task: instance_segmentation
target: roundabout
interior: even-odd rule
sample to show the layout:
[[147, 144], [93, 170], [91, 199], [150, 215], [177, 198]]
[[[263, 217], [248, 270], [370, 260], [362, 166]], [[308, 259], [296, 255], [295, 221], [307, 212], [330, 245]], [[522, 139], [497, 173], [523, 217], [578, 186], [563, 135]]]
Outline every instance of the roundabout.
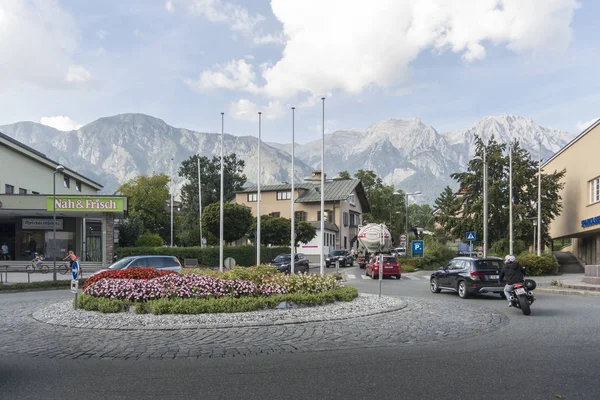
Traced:
[[361, 294], [355, 302], [339, 302], [323, 306], [281, 310], [269, 310], [247, 313], [202, 315], [137, 315], [128, 313], [106, 314], [72, 309], [70, 301], [64, 299], [50, 303], [43, 301], [20, 301], [0, 311], [0, 317], [5, 322], [0, 330], [3, 339], [0, 350], [3, 354], [28, 355], [38, 358], [92, 359], [187, 359], [248, 356], [262, 354], [287, 354], [363, 348], [425, 345], [491, 333], [509, 322], [503, 314], [472, 303], [450, 304], [443, 301], [406, 297], [384, 296], [380, 301], [377, 296]]

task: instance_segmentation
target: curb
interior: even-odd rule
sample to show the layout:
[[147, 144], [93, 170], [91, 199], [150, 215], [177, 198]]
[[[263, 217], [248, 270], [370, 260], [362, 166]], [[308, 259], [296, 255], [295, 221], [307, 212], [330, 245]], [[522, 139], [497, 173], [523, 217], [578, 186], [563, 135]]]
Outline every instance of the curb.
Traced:
[[534, 292], [547, 293], [563, 295], [569, 295], [592, 296], [600, 296], [600, 291], [587, 289], [585, 290], [579, 290], [575, 288], [565, 287], [560, 289], [546, 288], [548, 287], [543, 288], [537, 287]]

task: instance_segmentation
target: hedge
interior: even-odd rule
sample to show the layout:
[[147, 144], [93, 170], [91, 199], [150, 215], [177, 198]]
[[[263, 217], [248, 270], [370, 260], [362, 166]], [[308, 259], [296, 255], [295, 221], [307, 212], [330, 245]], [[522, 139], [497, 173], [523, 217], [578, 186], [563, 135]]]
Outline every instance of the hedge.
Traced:
[[[27, 283], [20, 283], [0, 284], [0, 291], [20, 290], [47, 289], [65, 289], [70, 288], [71, 280], [51, 280], [49, 281], [42, 281]], [[79, 281], [79, 288], [83, 285], [86, 279], [82, 278]]]
[[285, 302], [291, 303], [295, 305], [310, 306], [318, 305], [340, 301], [351, 301], [359, 295], [357, 289], [352, 287], [345, 287], [338, 289], [333, 289], [325, 292], [313, 294], [309, 293], [296, 293], [276, 295], [265, 297], [248, 297], [232, 298], [228, 297], [204, 299], [190, 298], [161, 299], [144, 302], [133, 302], [125, 300], [102, 298], [81, 294], [78, 303], [79, 308], [89, 311], [99, 311], [105, 313], [116, 313], [123, 310], [127, 310], [133, 306], [135, 313], [142, 314], [146, 313], [161, 314], [189, 314], [246, 312], [274, 308]]
[[[127, 247], [119, 248], [116, 253], [118, 258], [123, 258], [128, 256], [149, 255], [167, 255], [177, 257], [183, 265], [185, 259], [198, 259], [199, 265], [210, 267], [218, 267], [219, 263], [219, 246], [212, 246], [204, 248], [198, 247], [162, 247]], [[233, 257], [237, 264], [243, 266], [252, 266], [256, 264], [256, 247], [252, 246], [224, 246], [224, 258]], [[261, 263], [267, 263], [271, 261], [278, 255], [282, 253], [290, 253], [290, 247], [261, 247]]]
[[522, 253], [517, 258], [517, 262], [523, 267], [524, 267], [528, 276], [536, 276], [557, 274], [558, 272], [559, 265], [552, 253], [544, 253], [539, 257], [534, 253]]

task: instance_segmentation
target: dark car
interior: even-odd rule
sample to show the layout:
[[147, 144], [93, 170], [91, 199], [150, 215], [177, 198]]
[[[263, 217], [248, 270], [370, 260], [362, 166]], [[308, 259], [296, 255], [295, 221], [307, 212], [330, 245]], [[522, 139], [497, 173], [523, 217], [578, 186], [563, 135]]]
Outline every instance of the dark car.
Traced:
[[335, 250], [329, 254], [326, 259], [326, 264], [325, 262], [327, 268], [331, 267], [335, 267], [337, 261], [339, 261], [339, 267], [353, 266], [354, 259], [351, 253], [347, 250]]
[[430, 279], [430, 290], [434, 293], [438, 293], [442, 290], [449, 290], [456, 291], [461, 298], [465, 299], [474, 294], [485, 293], [497, 293], [504, 298], [503, 290], [505, 286], [499, 280], [499, 275], [504, 265], [503, 259], [496, 257], [479, 258], [475, 257], [456, 257], [447, 265], [432, 273]]
[[[271, 263], [271, 265], [276, 266], [279, 271], [285, 273], [291, 273], [291, 254], [287, 253], [282, 253], [277, 256]], [[307, 258], [302, 253], [296, 253], [294, 260], [294, 273], [308, 273], [309, 269], [309, 262]]]
[[146, 256], [133, 256], [122, 258], [111, 265], [106, 269], [98, 270], [91, 275], [95, 275], [106, 270], [122, 270], [134, 267], [140, 267], [153, 268], [161, 270], [172, 270], [180, 273], [182, 269], [181, 264], [177, 258], [173, 256], [150, 255]]

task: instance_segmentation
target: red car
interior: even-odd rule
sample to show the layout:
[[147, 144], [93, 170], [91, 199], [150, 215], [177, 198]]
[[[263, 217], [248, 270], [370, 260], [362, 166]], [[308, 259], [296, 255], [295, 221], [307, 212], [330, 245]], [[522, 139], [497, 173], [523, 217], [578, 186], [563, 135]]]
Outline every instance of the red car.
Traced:
[[[383, 277], [390, 276], [394, 276], [398, 279], [402, 278], [401, 277], [401, 269], [400, 265], [395, 257], [391, 255], [385, 255], [384, 253], [383, 258]], [[382, 255], [377, 255], [372, 257], [370, 261], [366, 266], [366, 275], [371, 277], [373, 279], [378, 279], [379, 275], [379, 270], [380, 258]]]

